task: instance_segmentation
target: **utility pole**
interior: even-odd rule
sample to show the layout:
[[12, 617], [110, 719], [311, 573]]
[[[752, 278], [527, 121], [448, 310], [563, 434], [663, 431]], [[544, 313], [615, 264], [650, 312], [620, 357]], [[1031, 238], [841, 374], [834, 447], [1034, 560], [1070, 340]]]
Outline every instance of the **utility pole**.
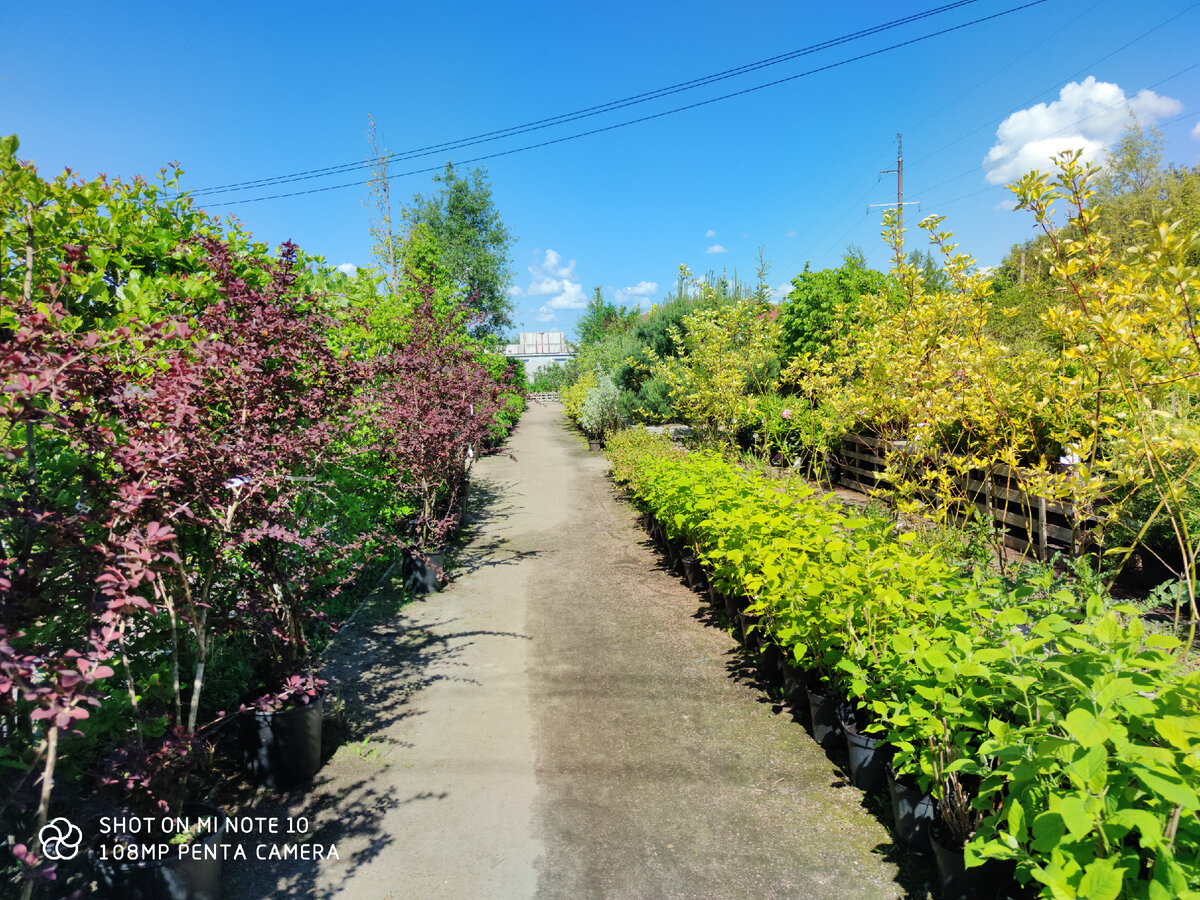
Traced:
[[[899, 257], [903, 260], [903, 207], [905, 203], [903, 199], [903, 158], [902, 133], [897, 133], [898, 145], [897, 168], [890, 170], [881, 170], [880, 174], [897, 174], [897, 195], [896, 206], [898, 218], [898, 224], [900, 235], [900, 250]], [[891, 204], [870, 204], [871, 207], [887, 206]], [[910, 200], [910, 204], [920, 204]]]

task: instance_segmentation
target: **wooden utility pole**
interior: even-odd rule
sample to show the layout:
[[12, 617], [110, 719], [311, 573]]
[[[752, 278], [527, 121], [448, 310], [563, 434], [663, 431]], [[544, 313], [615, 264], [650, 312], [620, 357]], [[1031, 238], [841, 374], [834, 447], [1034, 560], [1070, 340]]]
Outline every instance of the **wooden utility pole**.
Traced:
[[[896, 206], [898, 218], [898, 226], [900, 234], [900, 258], [903, 258], [903, 207], [905, 203], [903, 199], [903, 158], [902, 133], [897, 133], [898, 145], [897, 168], [890, 170], [881, 170], [880, 174], [897, 174], [897, 195]], [[873, 207], [891, 205], [889, 204], [869, 204]]]

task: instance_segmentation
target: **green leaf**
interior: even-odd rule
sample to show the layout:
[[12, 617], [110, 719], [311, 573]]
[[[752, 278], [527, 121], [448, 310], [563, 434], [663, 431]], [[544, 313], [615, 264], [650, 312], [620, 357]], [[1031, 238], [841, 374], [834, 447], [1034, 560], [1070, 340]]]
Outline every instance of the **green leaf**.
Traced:
[[1060, 843], [1066, 832], [1066, 824], [1062, 815], [1058, 812], [1042, 812], [1033, 820], [1032, 829], [1034, 838], [1031, 845], [1036, 852], [1048, 854]]
[[1185, 809], [1194, 810], [1200, 805], [1200, 798], [1176, 773], [1153, 770], [1138, 764], [1130, 763], [1129, 767], [1137, 779], [1150, 791], [1165, 799], [1171, 804], [1183, 806]]
[[1103, 791], [1107, 783], [1108, 756], [1103, 746], [1096, 746], [1068, 765], [1066, 769], [1073, 783], [1080, 788], [1094, 794], [1098, 794]]
[[1095, 820], [1088, 810], [1085, 796], [1070, 795], [1059, 798], [1055, 805], [1053, 795], [1050, 803], [1055, 806], [1072, 838], [1081, 839], [1093, 830]]
[[1115, 900], [1120, 894], [1124, 880], [1122, 872], [1116, 868], [1114, 860], [1106, 858], [1093, 861], [1086, 866], [1078, 891], [1079, 896], [1091, 900]]
[[1009, 833], [1019, 841], [1024, 841], [1025, 835], [1026, 823], [1024, 809], [1018, 799], [1013, 799], [1007, 816]]
[[1083, 746], [1088, 748], [1102, 744], [1112, 735], [1111, 725], [1106, 721], [1095, 716], [1086, 710], [1076, 707], [1067, 714], [1065, 724], [1069, 734], [1073, 737]]

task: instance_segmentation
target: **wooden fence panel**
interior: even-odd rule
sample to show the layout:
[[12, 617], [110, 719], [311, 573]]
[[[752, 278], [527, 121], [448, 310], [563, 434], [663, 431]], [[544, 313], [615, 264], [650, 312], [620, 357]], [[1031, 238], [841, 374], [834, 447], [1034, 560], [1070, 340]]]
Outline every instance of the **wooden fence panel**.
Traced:
[[[988, 471], [972, 470], [964, 476], [952, 476], [952, 480], [963, 493], [963, 501], [971, 504], [1005, 534], [1004, 541], [1006, 545], [1022, 551], [1031, 551], [1039, 559], [1048, 559], [1055, 551], [1073, 555], [1078, 552], [1074, 512], [1072, 504], [1050, 500], [1024, 490], [1022, 472], [997, 464]], [[888, 490], [894, 487], [883, 477], [885, 452], [898, 444], [872, 436], [849, 434], [842, 436], [839, 456], [840, 468], [839, 483], [852, 489], [865, 491]]]

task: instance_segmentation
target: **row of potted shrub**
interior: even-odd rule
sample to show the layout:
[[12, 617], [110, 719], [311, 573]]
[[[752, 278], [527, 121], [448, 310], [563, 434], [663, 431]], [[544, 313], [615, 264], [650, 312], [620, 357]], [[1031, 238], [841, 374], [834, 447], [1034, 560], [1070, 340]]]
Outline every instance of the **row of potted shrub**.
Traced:
[[[0, 267], [0, 771], [0, 822], [13, 856], [0, 855], [0, 879], [33, 885], [62, 875], [48, 826], [57, 810], [89, 801], [98, 781], [118, 806], [155, 815], [181, 809], [216, 731], [234, 720], [247, 739], [246, 768], [257, 779], [281, 786], [310, 778], [320, 761], [321, 681], [315, 675], [320, 650], [391, 561], [404, 554], [408, 581], [434, 587], [443, 576], [436, 555], [459, 524], [472, 458], [509, 428], [525, 402], [515, 368], [469, 335], [470, 314], [444, 271], [413, 266], [399, 295], [382, 295], [370, 277], [349, 280], [287, 243], [274, 255], [240, 231], [209, 219], [173, 189], [60, 176], [49, 182], [17, 157], [15, 137], [0, 139], [0, 228], [12, 266]], [[302, 763], [277, 771], [281, 714], [305, 720]]]
[[[911, 812], [928, 793], [938, 811], [932, 835], [950, 849], [962, 848], [966, 873], [943, 877], [946, 890], [970, 897], [973, 869], [1001, 864], [1022, 884], [1046, 897], [1156, 898], [1200, 896], [1200, 799], [1195, 788], [1200, 767], [1200, 676], [1180, 664], [1182, 649], [1173, 638], [1148, 633], [1134, 610], [1055, 587], [1048, 572], [1017, 584], [984, 571], [963, 571], [933, 552], [922, 552], [889, 520], [845, 514], [838, 503], [799, 481], [766, 481], [710, 453], [687, 453], [643, 431], [630, 430], [609, 439], [613, 470], [667, 542], [700, 561], [711, 597], [746, 618], [746, 632], [782, 658], [788, 680], [803, 679], [811, 693], [845, 700], [862, 748], [891, 755], [892, 770]], [[814, 725], [835, 726], [823, 707], [814, 710]]]

